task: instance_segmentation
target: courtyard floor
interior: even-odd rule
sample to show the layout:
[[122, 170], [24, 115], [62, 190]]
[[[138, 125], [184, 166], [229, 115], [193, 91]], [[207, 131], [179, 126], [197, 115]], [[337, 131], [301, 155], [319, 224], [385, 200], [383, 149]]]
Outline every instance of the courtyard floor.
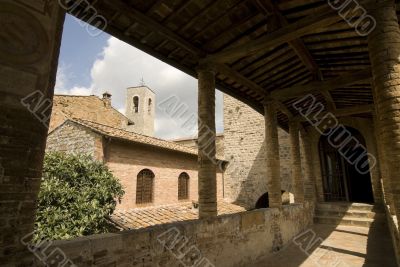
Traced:
[[[285, 248], [271, 257], [260, 262], [256, 266], [287, 267], [359, 267], [396, 267], [395, 255], [393, 251], [391, 238], [386, 225], [368, 228], [348, 226], [338, 226], [317, 224], [311, 229], [315, 231], [315, 236], [310, 232], [301, 239], [295, 239], [296, 243], [292, 242]], [[319, 238], [322, 238], [323, 242], [316, 242], [315, 246], [307, 247]], [[305, 248], [304, 250], [299, 247]]]

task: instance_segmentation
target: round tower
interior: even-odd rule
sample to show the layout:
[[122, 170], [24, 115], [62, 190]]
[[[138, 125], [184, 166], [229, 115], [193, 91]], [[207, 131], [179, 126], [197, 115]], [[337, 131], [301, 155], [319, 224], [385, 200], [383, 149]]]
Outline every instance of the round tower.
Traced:
[[155, 105], [155, 94], [148, 86], [143, 85], [136, 87], [131, 87], [127, 88], [126, 109], [125, 114], [130, 120], [134, 122], [134, 125], [128, 126], [128, 130], [141, 134], [149, 136], [154, 136], [154, 127]]

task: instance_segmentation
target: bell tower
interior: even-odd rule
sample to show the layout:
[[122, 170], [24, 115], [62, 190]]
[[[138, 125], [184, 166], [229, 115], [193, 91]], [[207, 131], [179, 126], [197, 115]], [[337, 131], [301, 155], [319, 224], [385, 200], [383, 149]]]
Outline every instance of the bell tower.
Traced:
[[141, 134], [153, 137], [154, 135], [154, 129], [155, 107], [155, 94], [147, 85], [142, 85], [137, 87], [131, 87], [127, 88], [126, 109], [125, 114], [130, 120], [134, 122], [134, 125], [128, 126], [128, 130]]

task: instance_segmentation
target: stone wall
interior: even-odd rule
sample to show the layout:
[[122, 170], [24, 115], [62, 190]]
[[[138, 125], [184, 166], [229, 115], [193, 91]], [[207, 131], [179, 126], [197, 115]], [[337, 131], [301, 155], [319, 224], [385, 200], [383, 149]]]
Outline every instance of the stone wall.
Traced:
[[[106, 161], [108, 166], [115, 176], [119, 178], [124, 187], [125, 193], [121, 203], [116, 207], [119, 209], [128, 209], [137, 207], [136, 203], [136, 190], [137, 176], [140, 171], [144, 169], [149, 169], [155, 174], [154, 183], [154, 196], [153, 203], [146, 205], [160, 205], [178, 203], [178, 177], [183, 172], [188, 173], [190, 177], [189, 192], [189, 200], [198, 200], [198, 180], [197, 178], [198, 160], [196, 155], [191, 155], [178, 152], [152, 148], [151, 146], [138, 144], [121, 142], [113, 140], [108, 145], [106, 149], [107, 153]], [[223, 173], [219, 172], [217, 175], [217, 194], [218, 198], [223, 198]]]
[[47, 139], [46, 152], [55, 151], [63, 152], [67, 153], [84, 154], [95, 156], [95, 147], [96, 139], [100, 139], [100, 136], [75, 123], [68, 121], [63, 126], [56, 129], [50, 134]]
[[[230, 162], [229, 166], [225, 173], [225, 196], [236, 204], [241, 205], [247, 208], [254, 208], [257, 201], [267, 190], [265, 159], [265, 126], [264, 117], [245, 104], [227, 95], [224, 95], [224, 138], [225, 142], [224, 147], [225, 159]], [[290, 151], [289, 135], [281, 129], [279, 129], [280, 160], [281, 170], [281, 186], [284, 191], [290, 191], [291, 184]]]
[[[220, 159], [224, 159], [224, 135], [222, 134], [217, 134], [216, 137], [216, 157]], [[197, 138], [186, 138], [188, 139], [182, 138], [183, 139], [170, 140], [181, 145], [183, 145], [194, 149], [198, 149], [198, 147]]]
[[[47, 253], [54, 251], [62, 251], [70, 261], [79, 266], [167, 266], [171, 267], [180, 266], [194, 266], [243, 267], [252, 266], [261, 259], [283, 248], [298, 234], [312, 224], [313, 207], [308, 204], [297, 205], [293, 204], [280, 209], [263, 209], [229, 215], [225, 215], [206, 220], [183, 221], [178, 223], [168, 224], [137, 230], [133, 230], [112, 234], [105, 234], [79, 238], [68, 241], [56, 241], [47, 249]], [[38, 267], [38, 260], [32, 256], [25, 261], [28, 267], [29, 261], [36, 261]], [[177, 255], [182, 260], [184, 264], [180, 264]]]

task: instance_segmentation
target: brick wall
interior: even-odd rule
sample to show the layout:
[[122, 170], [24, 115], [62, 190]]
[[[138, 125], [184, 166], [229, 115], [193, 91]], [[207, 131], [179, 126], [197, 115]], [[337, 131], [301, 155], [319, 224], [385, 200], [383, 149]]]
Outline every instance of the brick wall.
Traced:
[[[224, 95], [224, 138], [225, 142], [224, 147], [225, 159], [231, 163], [225, 173], [225, 196], [235, 203], [243, 206], [247, 208], [254, 208], [257, 201], [267, 190], [265, 159], [265, 126], [264, 117], [245, 104], [227, 95]], [[289, 137], [287, 133], [281, 129], [279, 130], [281, 177], [282, 190], [288, 190], [291, 184], [290, 177], [291, 168], [290, 167], [290, 150]]]
[[[312, 222], [313, 207], [308, 204], [296, 205], [285, 206], [281, 209], [264, 209], [221, 216], [206, 220], [185, 221], [176, 223], [160, 225], [144, 229], [125, 231], [120, 233], [95, 235], [66, 241], [56, 241], [48, 248], [44, 254], [56, 251], [65, 253], [65, 258], [59, 256], [62, 260], [68, 259], [78, 266], [206, 266], [231, 267], [235, 266], [239, 267], [256, 266], [257, 261], [265, 257], [271, 256], [275, 252], [280, 250], [286, 245], [299, 233], [305, 230]], [[39, 260], [30, 254], [22, 266], [38, 266]], [[176, 246], [172, 245], [173, 240], [177, 241]], [[37, 250], [39, 255], [42, 255], [41, 250]], [[180, 263], [178, 257], [185, 263]]]
[[[186, 172], [190, 175], [189, 194], [189, 199], [184, 201], [198, 200], [197, 156], [174, 151], [170, 151], [153, 147], [148, 145], [138, 144], [131, 142], [118, 141], [114, 139], [110, 141], [84, 127], [72, 122], [68, 122], [55, 130], [48, 136], [47, 147], [47, 151], [60, 151], [68, 153], [82, 153], [92, 155], [97, 159], [105, 162], [109, 168], [120, 181], [123, 186], [126, 193], [121, 202], [116, 208], [123, 210], [137, 207], [136, 202], [136, 190], [137, 176], [140, 171], [144, 169], [149, 169], [155, 174], [154, 183], [153, 203], [139, 206], [161, 205], [179, 203], [178, 196], [178, 177], [182, 172]], [[217, 194], [218, 198], [223, 198], [223, 173], [219, 172], [217, 175]]]
[[0, 266], [24, 266], [19, 264], [20, 256], [26, 249], [19, 240], [33, 230], [38, 193], [41, 181], [43, 161], [47, 130], [48, 116], [51, 111], [49, 107], [53, 95], [64, 16], [64, 11], [53, 1], [25, 1], [1, 0], [1, 22], [0, 61], [0, 130], [1, 134], [0, 167]]
[[[197, 161], [197, 156], [177, 152], [158, 149], [145, 145], [130, 143], [126, 143], [112, 140], [106, 148], [107, 157], [106, 161], [108, 166], [115, 176], [119, 178], [124, 187], [125, 193], [121, 203], [116, 207], [119, 209], [128, 209], [137, 207], [136, 203], [136, 190], [137, 176], [140, 171], [144, 169], [149, 169], [155, 174], [154, 183], [154, 197], [152, 205], [160, 205], [178, 203], [178, 178], [180, 173], [184, 172], [188, 173], [190, 177], [189, 192], [189, 200], [197, 200], [198, 196]], [[217, 173], [217, 189], [219, 198], [223, 198], [223, 173]]]
[[66, 122], [63, 126], [56, 129], [48, 136], [47, 141], [46, 151], [58, 151], [67, 153], [86, 154], [93, 156], [95, 156], [95, 150], [96, 139], [99, 140], [100, 136], [87, 129], [72, 122]]

